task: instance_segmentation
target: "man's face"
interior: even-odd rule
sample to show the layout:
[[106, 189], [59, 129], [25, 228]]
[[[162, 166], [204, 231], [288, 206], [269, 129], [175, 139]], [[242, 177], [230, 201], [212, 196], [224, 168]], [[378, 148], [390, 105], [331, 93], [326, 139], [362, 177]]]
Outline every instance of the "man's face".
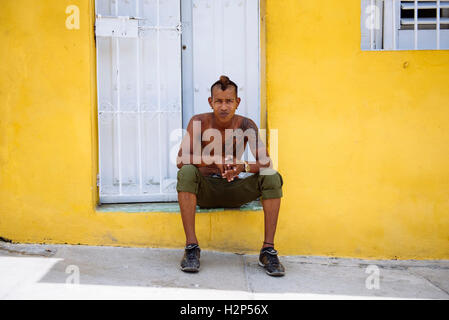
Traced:
[[240, 103], [240, 98], [237, 97], [235, 88], [233, 86], [229, 86], [224, 92], [219, 86], [213, 87], [213, 96], [209, 98], [209, 103], [213, 110], [215, 117], [221, 122], [226, 122], [230, 121], [233, 117]]

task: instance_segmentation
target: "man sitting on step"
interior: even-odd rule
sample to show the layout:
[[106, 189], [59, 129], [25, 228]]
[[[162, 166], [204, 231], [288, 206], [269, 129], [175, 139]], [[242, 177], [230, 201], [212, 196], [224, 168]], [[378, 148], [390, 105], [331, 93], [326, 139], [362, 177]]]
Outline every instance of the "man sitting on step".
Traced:
[[[177, 160], [178, 165], [177, 186], [178, 198], [186, 240], [185, 252], [181, 264], [181, 269], [186, 272], [198, 272], [200, 267], [200, 249], [195, 231], [195, 214], [197, 204], [202, 208], [213, 208], [217, 207], [236, 208], [261, 197], [264, 212], [265, 236], [259, 258], [259, 264], [264, 267], [267, 273], [272, 276], [281, 276], [285, 275], [285, 269], [278, 259], [277, 252], [274, 248], [274, 240], [282, 194], [282, 176], [271, 168], [271, 161], [260, 138], [257, 126], [251, 119], [235, 114], [241, 100], [238, 96], [238, 86], [226, 76], [221, 76], [219, 81], [212, 85], [209, 100], [209, 104], [213, 112], [201, 114], [193, 116], [188, 125], [186, 134], [181, 144]], [[256, 161], [252, 162], [241, 161], [247, 143]], [[253, 174], [243, 179], [238, 176], [243, 172]]]

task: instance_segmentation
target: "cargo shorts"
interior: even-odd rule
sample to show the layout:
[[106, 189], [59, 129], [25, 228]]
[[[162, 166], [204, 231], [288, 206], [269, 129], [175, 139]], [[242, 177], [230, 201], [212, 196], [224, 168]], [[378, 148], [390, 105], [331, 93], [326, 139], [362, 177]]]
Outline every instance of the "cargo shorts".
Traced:
[[189, 192], [197, 195], [197, 204], [202, 208], [236, 208], [241, 206], [258, 198], [267, 199], [276, 199], [282, 197], [282, 187], [283, 183], [282, 176], [276, 171], [270, 169], [266, 170], [261, 174], [255, 174], [243, 179], [236, 179], [230, 182], [220, 177], [203, 176], [195, 165], [185, 165], [178, 171], [177, 178], [177, 192]]

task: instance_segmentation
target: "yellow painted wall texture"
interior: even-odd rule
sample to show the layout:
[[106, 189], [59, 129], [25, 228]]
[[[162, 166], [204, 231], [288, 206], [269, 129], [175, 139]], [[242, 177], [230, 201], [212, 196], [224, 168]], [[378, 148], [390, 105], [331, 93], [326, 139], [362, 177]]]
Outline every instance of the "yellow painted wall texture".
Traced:
[[[319, 255], [383, 258], [449, 259], [449, 51], [361, 52], [360, 47], [360, 0], [345, 1], [344, 7], [338, 1], [286, 0], [267, 0], [266, 34], [268, 128], [279, 129], [279, 168], [284, 178], [284, 196], [275, 243], [282, 254]], [[93, 0], [1, 0], [0, 8], [0, 236], [18, 242], [165, 247], [180, 248], [185, 244], [180, 215], [171, 213], [105, 213], [95, 211], [98, 198], [95, 182], [98, 155], [97, 147], [95, 61], [93, 30]], [[263, 212], [226, 212], [197, 214], [197, 232], [203, 248], [238, 252], [257, 252], [263, 239]], [[67, 30], [65, 8], [72, 3], [80, 8], [80, 30]]]

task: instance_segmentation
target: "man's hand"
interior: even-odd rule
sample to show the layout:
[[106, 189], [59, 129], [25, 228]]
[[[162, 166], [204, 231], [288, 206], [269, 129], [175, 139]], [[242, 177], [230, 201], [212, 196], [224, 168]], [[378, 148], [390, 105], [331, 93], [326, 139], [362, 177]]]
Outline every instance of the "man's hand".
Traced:
[[230, 182], [234, 180], [236, 176], [238, 176], [244, 169], [244, 164], [225, 164], [224, 167], [224, 172], [222, 175], [223, 178], [227, 179], [228, 182]]
[[228, 183], [234, 180], [236, 176], [238, 176], [245, 168], [244, 164], [238, 163], [233, 162], [233, 160], [232, 156], [228, 156], [222, 159], [222, 163], [215, 163], [216, 167], [218, 168], [223, 179], [227, 179]]

